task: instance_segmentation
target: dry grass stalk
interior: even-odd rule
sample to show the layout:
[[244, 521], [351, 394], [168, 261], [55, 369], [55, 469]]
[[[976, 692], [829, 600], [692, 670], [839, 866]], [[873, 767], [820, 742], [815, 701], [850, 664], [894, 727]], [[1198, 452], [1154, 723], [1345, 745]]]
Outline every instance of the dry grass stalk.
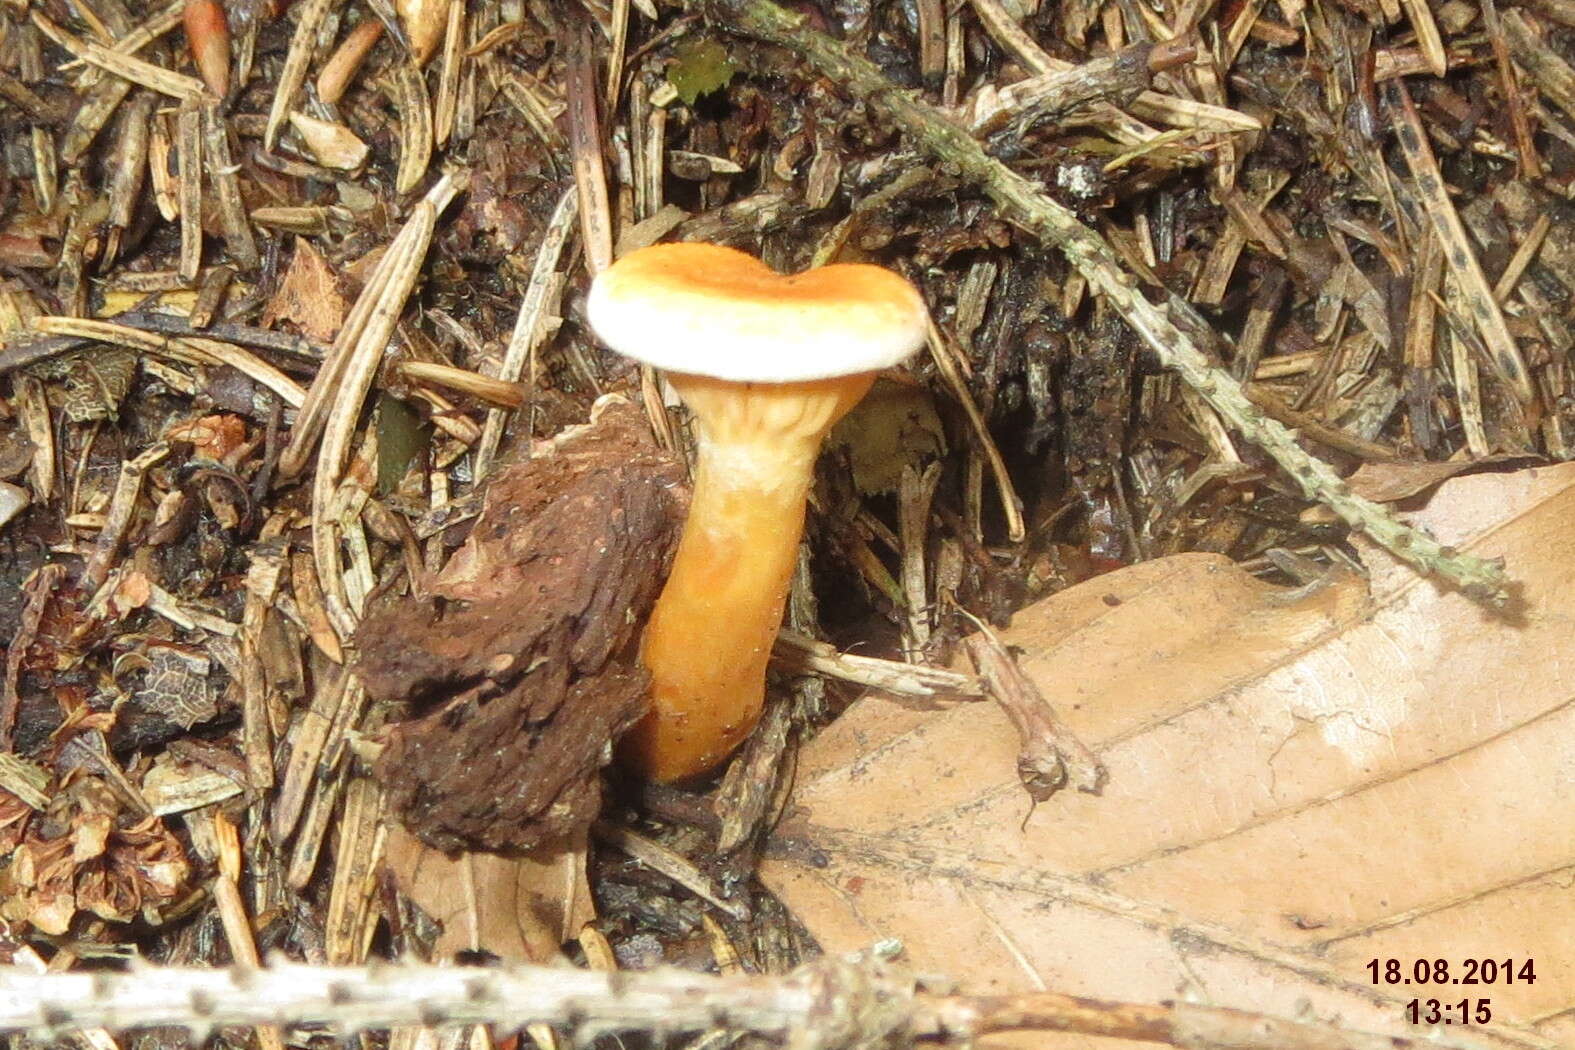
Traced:
[[988, 426], [964, 379], [959, 362], [964, 361], [937, 326], [932, 321], [927, 346], [946, 384], [967, 415], [981, 449], [989, 464], [999, 495], [1002, 512], [1006, 520], [1008, 536], [1013, 542], [1019, 542], [1026, 534], [1020, 500], [1006, 468], [1004, 460], [990, 435]]
[[342, 231], [351, 225], [350, 214], [344, 209], [335, 205], [323, 206], [296, 206], [258, 207], [249, 214], [250, 222], [259, 227], [307, 236], [323, 236]]
[[491, 71], [504, 98], [518, 110], [532, 130], [548, 148], [554, 151], [567, 150], [567, 144], [558, 129], [557, 120], [566, 108], [564, 101], [556, 92], [522, 70], [492, 66]]
[[97, 591], [106, 581], [131, 523], [146, 471], [167, 456], [171, 446], [159, 441], [135, 457], [123, 463], [105, 519], [104, 525], [96, 539], [83, 570], [80, 582], [83, 589], [90, 592]]
[[[219, 848], [219, 873], [211, 884], [214, 900], [231, 954], [237, 965], [254, 970], [260, 967], [260, 961], [246, 908], [239, 889], [242, 866], [241, 852], [236, 829], [220, 810], [211, 815]], [[284, 1042], [280, 1029], [277, 1025], [266, 1024], [255, 1027], [260, 1050], [283, 1050]]]
[[1526, 270], [1541, 249], [1544, 241], [1552, 226], [1552, 213], [1544, 212], [1538, 216], [1517, 247], [1516, 251], [1493, 287], [1493, 298], [1501, 304], [1508, 301]]
[[418, 361], [404, 361], [399, 364], [400, 373], [413, 381], [436, 384], [471, 395], [505, 409], [516, 410], [523, 406], [526, 392], [519, 383], [507, 382], [464, 369], [444, 364]]
[[609, 17], [610, 29], [610, 41], [608, 50], [606, 79], [603, 94], [610, 109], [615, 108], [621, 93], [623, 68], [626, 60], [630, 7], [630, 0], [613, 0]]
[[[571, 189], [561, 196], [547, 224], [497, 378], [501, 383], [518, 384], [529, 366], [526, 391], [535, 390], [537, 350], [550, 333], [546, 320], [561, 290], [557, 277], [560, 260], [577, 216], [578, 204], [577, 189]], [[488, 474], [502, 437], [509, 413], [496, 408], [489, 411], [475, 456], [474, 476], [478, 482]]]
[[1523, 103], [1502, 22], [1498, 12], [1496, 0], [1479, 0], [1484, 23], [1494, 56], [1501, 94], [1509, 115], [1522, 177], [1535, 180], [1542, 175], [1542, 164], [1534, 143], [1533, 132]]
[[265, 149], [271, 151], [276, 148], [279, 134], [305, 80], [316, 45], [317, 36], [334, 0], [304, 0], [300, 6], [296, 28], [274, 92], [263, 139]]
[[299, 824], [286, 868], [286, 882], [294, 890], [303, 890], [311, 881], [315, 872], [322, 846], [350, 775], [348, 767], [342, 765], [330, 771], [314, 786], [305, 814]]
[[[1177, 127], [1221, 131], [1262, 129], [1262, 124], [1251, 116], [1226, 108], [1150, 91], [1141, 92], [1130, 106], [1132, 117], [1111, 106], [1094, 107], [1103, 128], [1117, 141], [1127, 145], [1137, 145], [1151, 140], [1159, 133], [1136, 118], [1166, 121]], [[993, 38], [1036, 74], [1064, 72], [1074, 68], [1071, 63], [1053, 57], [1041, 48], [1016, 22], [998, 0], [971, 0], [972, 6]], [[1188, 162], [1202, 162], [1200, 156], [1187, 157]]]
[[596, 837], [671, 880], [735, 920], [743, 920], [748, 914], [747, 900], [727, 900], [691, 862], [666, 847], [627, 828], [599, 821], [592, 829]]
[[261, 262], [242, 199], [238, 168], [231, 159], [228, 123], [220, 112], [219, 103], [213, 102], [202, 106], [202, 123], [205, 166], [218, 208], [218, 217], [228, 251], [239, 265], [249, 269]]
[[[720, 820], [716, 849], [718, 855], [729, 858], [728, 868], [720, 875], [725, 886], [734, 874], [747, 878], [739, 869], [748, 870], [754, 857], [734, 855], [755, 842], [762, 828], [771, 823], [784, 787], [782, 772], [793, 720], [794, 702], [778, 698], [767, 702], [760, 722], [748, 738], [739, 754], [730, 764], [715, 797], [715, 808]], [[824, 684], [812, 678], [793, 683], [795, 695], [808, 686], [823, 692]]]
[[900, 481], [898, 505], [899, 515], [899, 547], [901, 555], [901, 577], [906, 625], [903, 654], [911, 662], [920, 662], [930, 642], [932, 616], [925, 558], [931, 503], [941, 477], [941, 463], [933, 462], [921, 472], [911, 464], [904, 464]]
[[773, 662], [797, 673], [811, 673], [884, 691], [894, 695], [924, 698], [976, 698], [984, 695], [982, 683], [975, 676], [938, 668], [839, 652], [829, 644], [784, 628], [779, 634], [773, 649]]
[[1009, 124], [1014, 135], [1020, 136], [1033, 124], [1071, 112], [1094, 101], [1110, 101], [1135, 92], [1149, 84], [1149, 74], [1176, 61], [1188, 61], [1192, 49], [1169, 49], [1140, 45], [1059, 71], [1038, 74], [998, 90], [987, 84], [972, 95], [965, 118], [975, 135], [988, 135]]
[[462, 73], [468, 62], [463, 53], [463, 44], [466, 37], [466, 3], [453, 1], [448, 8], [448, 24], [445, 32], [441, 66], [439, 72], [439, 89], [434, 108], [434, 138], [439, 147], [447, 145], [453, 132], [458, 110]]
[[[123, 54], [132, 55], [171, 31], [182, 22], [186, 0], [174, 0], [108, 44], [110, 50]], [[82, 68], [75, 83], [79, 92], [89, 91], [100, 84], [107, 74], [102, 68], [88, 65], [81, 59], [73, 59], [61, 68], [65, 70]]]
[[156, 333], [148, 332], [112, 322], [80, 317], [43, 316], [33, 319], [34, 330], [46, 335], [73, 337], [106, 343], [134, 350], [162, 355], [172, 360], [189, 363], [197, 359], [191, 354], [183, 350], [176, 341]]
[[384, 294], [397, 260], [405, 259], [415, 243], [421, 243], [423, 252], [432, 232], [425, 224], [426, 211], [418, 203], [417, 210], [388, 246], [341, 325], [333, 344], [324, 357], [301, 405], [286, 448], [281, 455], [279, 469], [284, 478], [297, 476], [306, 466], [327, 422], [334, 395], [339, 391], [346, 366]]
[[602, 156], [601, 137], [597, 108], [595, 68], [588, 26], [578, 25], [567, 30], [566, 53], [566, 97], [571, 156], [579, 200], [578, 212], [587, 267], [593, 277], [612, 264], [613, 225]]
[[353, 674], [339, 671], [315, 687], [310, 704], [301, 714], [295, 732], [295, 746], [282, 780], [282, 786], [273, 803], [271, 829], [274, 839], [281, 843], [287, 841], [295, 830], [316, 783], [333, 770], [344, 751], [344, 735], [359, 719], [366, 701], [365, 691]]
[[12, 379], [16, 405], [23, 429], [34, 450], [28, 477], [30, 486], [39, 499], [46, 501], [53, 498], [58, 454], [48, 403], [41, 380], [29, 374], [18, 374]]
[[117, 77], [109, 77], [91, 90], [76, 111], [71, 124], [62, 138], [59, 152], [61, 161], [68, 166], [76, 164], [86, 153], [99, 133], [135, 85], [131, 81]]
[[303, 402], [307, 393], [294, 380], [271, 364], [233, 343], [197, 337], [188, 337], [177, 341], [180, 346], [197, 354], [200, 359], [229, 366], [244, 374], [279, 397], [287, 405], [298, 409]]
[[31, 12], [34, 24], [55, 43], [75, 56], [123, 79], [180, 100], [202, 101], [212, 97], [200, 80], [113, 50], [101, 44], [83, 40], [59, 27], [40, 11]]
[[1503, 36], [1515, 61], [1527, 72], [1547, 99], [1571, 118], [1575, 118], [1575, 70], [1540, 38], [1532, 20], [1523, 11], [1511, 10], [1504, 13], [1501, 20]]
[[211, 324], [228, 290], [235, 275], [235, 270], [229, 266], [216, 266], [209, 269], [201, 278], [196, 299], [192, 306], [187, 319], [193, 329], [205, 329]]
[[268, 686], [260, 654], [262, 646], [261, 636], [267, 611], [273, 606], [284, 564], [283, 550], [275, 543], [260, 543], [253, 550], [245, 581], [246, 593], [240, 641], [241, 673], [239, 677], [242, 699], [242, 754], [246, 762], [248, 782], [256, 789], [271, 788], [274, 782], [273, 763], [273, 737], [268, 715]]
[[[324, 420], [322, 444], [318, 456], [314, 480], [312, 526], [314, 555], [329, 617], [343, 639], [352, 635], [358, 618], [352, 610], [341, 573], [338, 532], [330, 514], [330, 502], [339, 483], [356, 422], [386, 346], [415, 283], [435, 229], [438, 215], [469, 180], [458, 174], [445, 174], [416, 206], [403, 229], [380, 262], [376, 273], [352, 311], [354, 315], [366, 302], [362, 326], [333, 383], [335, 398]], [[326, 360], [320, 376], [331, 367]]]
[[51, 796], [47, 789], [51, 779], [50, 774], [40, 765], [7, 751], [0, 753], [0, 788], [14, 795], [27, 806], [37, 812], [41, 812], [49, 806]]
[[1430, 7], [1426, 0], [1401, 0], [1416, 36], [1419, 50], [1428, 70], [1433, 76], [1442, 77], [1447, 74], [1449, 67], [1448, 56]]
[[1457, 282], [1466, 311], [1477, 327], [1497, 371], [1523, 403], [1529, 403], [1536, 395], [1521, 352], [1509, 331], [1444, 184], [1420, 118], [1402, 82], [1396, 81], [1387, 84], [1392, 111], [1397, 119], [1397, 138], [1435, 234], [1441, 243], [1449, 271]]
[[48, 129], [41, 125], [35, 125], [30, 130], [34, 171], [35, 194], [40, 212], [46, 214], [52, 211], [58, 186], [58, 166], [54, 140]]
[[335, 864], [327, 912], [325, 954], [330, 965], [356, 964], [365, 960], [378, 915], [372, 904], [376, 897], [387, 830], [383, 817], [382, 790], [371, 777], [353, 776], [347, 790], [335, 850]]
[[202, 179], [203, 163], [202, 111], [195, 101], [182, 102], [177, 119], [178, 194], [180, 217], [180, 244], [179, 271], [183, 279], [189, 283], [195, 281], [200, 270], [202, 258]]
[[919, 73], [928, 79], [940, 77], [946, 71], [946, 27], [945, 6], [942, 0], [920, 0], [916, 4], [919, 47]]
[[389, 86], [392, 100], [399, 115], [399, 159], [396, 177], [396, 192], [402, 194], [412, 192], [425, 177], [430, 166], [434, 143], [431, 104], [424, 78], [415, 64], [406, 62], [395, 64], [391, 72]]
[[107, 220], [110, 228], [102, 254], [101, 267], [109, 268], [118, 256], [122, 235], [132, 222], [135, 208], [141, 197], [146, 172], [150, 125], [152, 121], [154, 95], [140, 91], [121, 112], [120, 133], [116, 143], [108, 178], [109, 210]]

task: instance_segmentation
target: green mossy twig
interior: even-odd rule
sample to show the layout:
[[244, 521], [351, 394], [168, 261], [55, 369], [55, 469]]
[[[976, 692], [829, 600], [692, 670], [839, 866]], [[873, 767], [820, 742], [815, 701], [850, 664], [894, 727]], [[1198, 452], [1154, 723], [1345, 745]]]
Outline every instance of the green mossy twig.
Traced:
[[978, 185], [996, 205], [1003, 217], [1063, 252], [1097, 292], [1102, 293], [1166, 366], [1174, 370], [1240, 434], [1264, 450], [1291, 476], [1307, 496], [1327, 506], [1352, 527], [1366, 533], [1375, 543], [1420, 571], [1447, 580], [1475, 599], [1501, 606], [1508, 600], [1507, 579], [1501, 563], [1454, 551], [1423, 532], [1404, 524], [1387, 508], [1354, 494], [1329, 465], [1308, 454], [1297, 444], [1295, 432], [1268, 417], [1247, 398], [1240, 383], [1216, 366], [1170, 318], [1167, 307], [1149, 302], [1103, 238], [1029, 180], [987, 154], [978, 141], [912, 93], [893, 84], [873, 64], [770, 0], [693, 0], [723, 28], [787, 48], [897, 124], [915, 144], [958, 175]]

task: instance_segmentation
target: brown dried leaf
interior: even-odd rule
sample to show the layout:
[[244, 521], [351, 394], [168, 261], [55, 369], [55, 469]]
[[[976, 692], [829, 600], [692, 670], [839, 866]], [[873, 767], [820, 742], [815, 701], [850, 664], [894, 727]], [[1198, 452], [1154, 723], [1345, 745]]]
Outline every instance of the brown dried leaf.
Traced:
[[203, 654], [188, 647], [172, 643], [149, 641], [144, 650], [148, 663], [142, 685], [135, 695], [136, 703], [146, 710], [153, 712], [186, 729], [214, 718], [218, 714], [217, 688], [209, 676], [211, 662]]
[[452, 959], [456, 953], [469, 950], [487, 951], [505, 960], [544, 963], [557, 956], [560, 945], [595, 917], [585, 870], [586, 845], [583, 833], [569, 845], [544, 846], [528, 857], [511, 857], [485, 852], [461, 852], [452, 858], [426, 845], [401, 827], [391, 827], [385, 857], [401, 891], [444, 927], [432, 950], [434, 959]]
[[[1513, 618], [1501, 618], [1363, 545], [1371, 586], [1341, 578], [1306, 592], [1280, 592], [1210, 554], [1166, 558], [1100, 577], [1021, 612], [1003, 640], [1024, 650], [1023, 668], [1111, 772], [1102, 797], [1066, 791], [1031, 810], [1014, 773], [1018, 736], [993, 704], [925, 711], [867, 696], [805, 750], [794, 803], [761, 873], [829, 952], [897, 936], [917, 970], [951, 973], [971, 992], [1052, 991], [1151, 1002], [1179, 997], [1407, 1036], [1406, 1000], [1441, 990], [1371, 983], [1369, 959], [1448, 959], [1457, 978], [1468, 959], [1535, 959], [1536, 982], [1452, 988], [1438, 998], [1490, 997], [1494, 1025], [1469, 1032], [1481, 1047], [1569, 1045], [1575, 995], [1575, 911], [1568, 904], [1575, 859], [1575, 720], [1569, 623], [1575, 617], [1575, 465], [1450, 480], [1416, 519], [1445, 540], [1483, 556], [1503, 556], [1524, 590]], [[1036, 1047], [1094, 1046], [1085, 1038], [1043, 1036]]]
[[1433, 489], [1448, 479], [1467, 472], [1477, 472], [1490, 467], [1516, 462], [1525, 464], [1527, 456], [1505, 454], [1474, 460], [1455, 460], [1443, 462], [1398, 462], [1365, 464], [1348, 478], [1348, 483], [1354, 493], [1377, 502], [1399, 501]]
[[18, 820], [13, 826], [23, 838], [6, 867], [0, 867], [0, 919], [30, 923], [43, 934], [65, 935], [78, 911], [90, 912], [109, 921], [130, 922], [146, 908], [155, 913], [185, 893], [191, 869], [181, 845], [158, 818], [149, 817], [127, 824], [110, 789], [94, 777], [76, 777], [54, 796], [46, 820]]
[[247, 431], [245, 422], [241, 417], [230, 414], [215, 414], [177, 424], [166, 431], [165, 436], [167, 440], [192, 444], [194, 457], [215, 462], [224, 462], [227, 456], [246, 443]]
[[327, 343], [333, 340], [344, 320], [348, 308], [337, 275], [307, 238], [298, 238], [290, 265], [277, 290], [265, 308], [262, 321], [265, 326], [271, 326], [283, 319], [297, 325], [304, 334], [317, 341]]

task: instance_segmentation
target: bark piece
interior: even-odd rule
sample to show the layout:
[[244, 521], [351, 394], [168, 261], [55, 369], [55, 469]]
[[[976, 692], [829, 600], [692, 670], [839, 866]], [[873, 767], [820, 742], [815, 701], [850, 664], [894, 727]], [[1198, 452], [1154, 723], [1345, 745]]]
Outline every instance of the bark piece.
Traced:
[[683, 511], [681, 468], [650, 441], [637, 410], [614, 402], [585, 427], [574, 428], [535, 457], [502, 470], [489, 487], [482, 513], [466, 543], [430, 586], [441, 607], [411, 599], [373, 613], [358, 631], [359, 672], [373, 697], [410, 699], [425, 713], [392, 729], [377, 767], [393, 809], [419, 838], [437, 848], [525, 849], [586, 824], [600, 802], [596, 777], [609, 741], [644, 713], [649, 680], [632, 644], [666, 574]]

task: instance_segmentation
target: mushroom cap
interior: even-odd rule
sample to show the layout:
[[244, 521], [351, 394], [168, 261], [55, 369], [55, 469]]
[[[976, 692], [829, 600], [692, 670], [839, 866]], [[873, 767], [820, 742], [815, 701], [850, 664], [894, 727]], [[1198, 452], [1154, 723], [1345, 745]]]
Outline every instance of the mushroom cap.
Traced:
[[778, 274], [757, 258], [730, 248], [698, 242], [649, 246], [624, 256], [595, 279], [587, 301], [592, 330], [611, 348], [634, 359], [668, 371], [701, 375], [737, 382], [786, 383], [875, 371], [894, 365], [912, 354], [925, 341], [929, 318], [921, 295], [909, 281], [892, 271], [864, 264], [836, 264], [793, 275]]

